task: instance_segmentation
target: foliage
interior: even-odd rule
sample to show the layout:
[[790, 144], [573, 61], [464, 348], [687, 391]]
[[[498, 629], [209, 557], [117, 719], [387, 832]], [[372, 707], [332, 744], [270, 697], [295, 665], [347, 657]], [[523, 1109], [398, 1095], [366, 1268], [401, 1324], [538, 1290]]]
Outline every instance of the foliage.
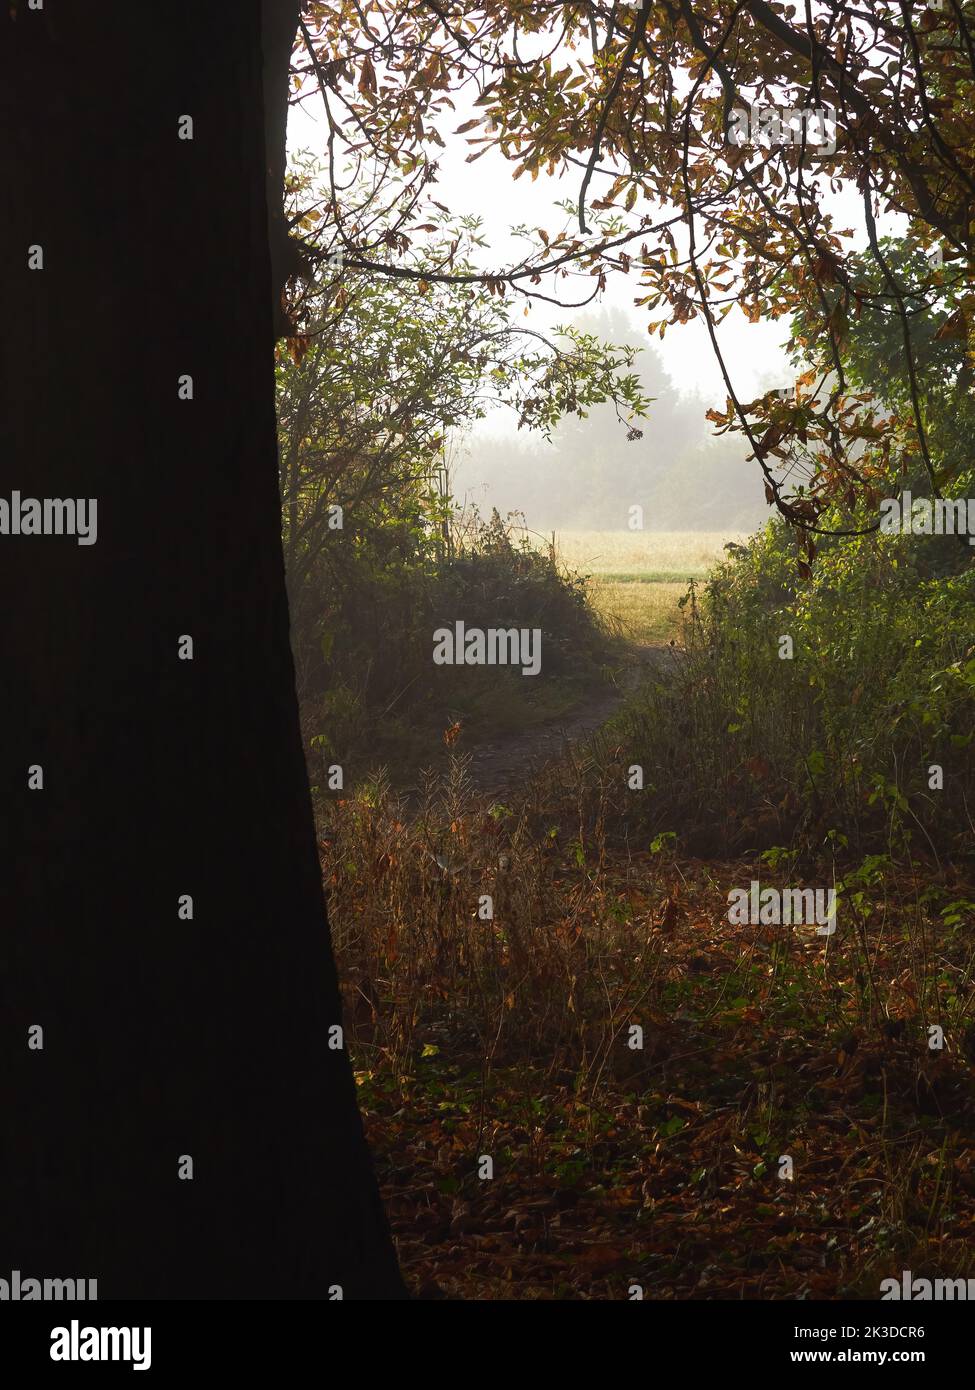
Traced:
[[[843, 360], [843, 389], [874, 397], [880, 404], [893, 439], [892, 466], [883, 482], [889, 491], [906, 486], [921, 495], [930, 495], [929, 481], [914, 443], [916, 398], [937, 488], [950, 496], [966, 495], [974, 481], [970, 444], [975, 423], [975, 399], [972, 392], [972, 367], [965, 340], [955, 331], [965, 298], [951, 263], [935, 265], [911, 242], [884, 237], [879, 243], [885, 263], [901, 285], [904, 309], [910, 323], [911, 371], [904, 355], [904, 333], [898, 304], [870, 253], [851, 258], [851, 270], [869, 292], [849, 325]], [[839, 385], [828, 344], [820, 337], [817, 316], [800, 309], [793, 318], [790, 337], [794, 363], [800, 368], [812, 363], [831, 390]], [[836, 288], [826, 296], [827, 304], [838, 305], [841, 293]]]
[[[438, 533], [389, 521], [353, 543], [340, 581], [323, 597], [319, 615], [323, 636], [319, 666], [306, 668], [303, 724], [314, 755], [310, 771], [317, 790], [326, 790], [325, 768], [337, 761], [357, 770], [357, 778], [383, 764], [395, 768], [399, 782], [419, 764], [434, 765], [461, 730], [476, 736], [540, 721], [600, 681], [613, 641], [591, 606], [583, 580], [564, 571], [553, 554], [535, 551], [524, 536], [515, 543], [510, 526], [496, 512], [484, 523], [474, 510], [449, 530], [449, 548], [442, 549]], [[538, 628], [544, 655], [540, 673], [527, 679], [517, 667], [435, 666], [432, 659], [434, 630], [452, 626], [460, 618], [469, 627]]]
[[[872, 536], [824, 542], [813, 575], [803, 583], [795, 575], [792, 541], [782, 525], [770, 524], [765, 532], [734, 552], [685, 608], [685, 647], [668, 681], [655, 684], [619, 731], [628, 761], [642, 764], [653, 793], [647, 800], [648, 825], [688, 831], [685, 843], [704, 851], [760, 849], [794, 840], [818, 854], [828, 849], [830, 831], [863, 846], [891, 841], [897, 853], [907, 855], [937, 836], [940, 854], [967, 856], [970, 827], [968, 799], [975, 728], [975, 668], [970, 619], [975, 593], [975, 569], [957, 569], [955, 537]], [[932, 790], [930, 768], [943, 766], [944, 789]], [[780, 657], [783, 636], [793, 643], [792, 659]]]
[[[325, 262], [305, 275], [291, 307], [293, 335], [277, 352], [277, 369], [282, 520], [298, 686], [318, 749], [333, 756], [374, 734], [388, 713], [403, 721], [432, 694], [431, 634], [435, 626], [480, 613], [492, 627], [508, 614], [511, 625], [544, 627], [547, 654], [546, 678], [565, 673], [570, 643], [578, 638], [578, 671], [589, 675], [599, 638], [577, 584], [557, 574], [556, 566], [508, 545], [501, 523], [472, 527], [467, 548], [455, 553], [450, 535], [455, 513], [449, 495], [449, 440], [473, 425], [493, 402], [511, 406], [526, 429], [547, 433], [566, 410], [583, 415], [596, 404], [610, 404], [628, 433], [650, 404], [631, 368], [638, 348], [602, 342], [596, 335], [568, 327], [548, 337], [511, 322], [508, 306], [481, 284], [435, 284], [419, 294], [414, 284]], [[464, 248], [477, 239], [476, 222], [443, 218], [441, 231], [454, 247], [455, 264], [462, 270]], [[321, 171], [306, 159], [291, 172], [290, 203], [315, 198]], [[458, 693], [447, 679], [438, 688], [437, 719]]]
[[[700, 318], [720, 359], [716, 325], [737, 306], [752, 321], [799, 312], [815, 318], [838, 381], [826, 397], [814, 377], [799, 377], [793, 400], [741, 400], [722, 357], [729, 398], [715, 422], [744, 432], [778, 511], [808, 532], [822, 530], [822, 512], [847, 499], [854, 510], [890, 467], [897, 429], [872, 399], [851, 399], [842, 382], [850, 322], [866, 307], [893, 305], [903, 333], [902, 358], [911, 377], [911, 296], [937, 304], [950, 280], [957, 300], [949, 331], [969, 347], [973, 331], [971, 191], [975, 172], [971, 109], [975, 55], [972, 3], [895, 9], [870, 1], [855, 11], [840, 0], [824, 0], [804, 10], [755, 0], [721, 0], [704, 16], [690, 3], [631, 5], [520, 0], [516, 3], [421, 5], [393, 0], [370, 8], [310, 0], [295, 61], [296, 99], [323, 100], [334, 142], [404, 180], [410, 193], [388, 199], [399, 217], [396, 274], [428, 282], [456, 274], [450, 249], [437, 257], [422, 245], [429, 188], [443, 140], [438, 127], [464, 93], [476, 114], [458, 127], [472, 145], [471, 160], [494, 148], [514, 163], [514, 175], [567, 172], [578, 179], [578, 199], [566, 208], [577, 226], [521, 229], [528, 251], [518, 264], [479, 273], [494, 293], [529, 296], [560, 288], [595, 298], [611, 274], [638, 275], [637, 303], [653, 312], [652, 331]], [[832, 112], [836, 143], [814, 143], [801, 119], [787, 135], [739, 141], [740, 115], [753, 108]], [[913, 247], [939, 253], [941, 265], [907, 288], [879, 245], [878, 219], [895, 213], [906, 219]], [[376, 266], [359, 201], [346, 199], [333, 180], [328, 220], [358, 266]], [[911, 381], [911, 445], [933, 490], [938, 488], [915, 381]], [[853, 190], [861, 201], [862, 233], [835, 225], [827, 194]], [[807, 451], [810, 476], [797, 493], [784, 460], [797, 443]], [[863, 275], [863, 241], [867, 243], [875, 274]]]
[[[620, 1296], [634, 1279], [659, 1296], [873, 1297], [890, 1267], [968, 1274], [973, 1220], [971, 1161], [971, 786], [975, 711], [972, 551], [957, 538], [878, 535], [877, 499], [901, 485], [935, 495], [970, 488], [972, 289], [974, 7], [796, 6], [721, 0], [704, 15], [687, 3], [327, 4], [309, 0], [295, 65], [295, 99], [323, 102], [330, 132], [326, 189], [296, 183], [294, 221], [308, 273], [290, 283], [292, 377], [318, 352], [331, 377], [321, 421], [295, 434], [292, 540], [319, 658], [307, 711], [327, 761], [359, 741], [376, 754], [393, 720], [447, 722], [445, 741], [526, 683], [433, 677], [426, 642], [438, 622], [543, 626], [565, 674], [600, 661], [604, 648], [580, 582], [518, 544], [499, 517], [459, 538], [444, 487], [433, 488], [441, 408], [460, 425], [486, 382], [543, 432], [606, 396], [631, 433], [642, 410], [639, 384], [587, 336], [528, 350], [514, 337], [508, 306], [542, 296], [596, 300], [612, 275], [632, 275], [652, 333], [699, 319], [712, 335], [729, 312], [790, 321], [795, 378], [787, 389], [743, 401], [722, 358], [728, 399], [709, 415], [721, 435], [743, 434], [780, 516], [685, 597], [683, 641], [608, 729], [502, 806], [470, 796], [462, 764], [399, 801], [383, 775], [320, 807], [322, 853], [361, 1093], [405, 1267], [437, 1293]], [[526, 252], [515, 265], [485, 266], [479, 229], [433, 198], [441, 122], [470, 101], [470, 159], [496, 148], [524, 174], [572, 172], [579, 189], [561, 227], [517, 228]], [[725, 911], [727, 887], [756, 879], [834, 883], [841, 927], [826, 945], [791, 929], [732, 926]], [[405, 292], [420, 392], [417, 433], [391, 468], [381, 385], [396, 367], [381, 305]], [[734, 143], [735, 111], [752, 106], [836, 108], [836, 150], [810, 149], [807, 139]], [[301, 525], [301, 506], [344, 497], [359, 521], [338, 543]], [[856, 192], [863, 232], [836, 224], [830, 195]], [[337, 382], [359, 340], [371, 347], [352, 364], [373, 383]], [[478, 1183], [475, 1156], [493, 1153], [499, 1181]], [[361, 399], [367, 434], [342, 454]], [[794, 1187], [776, 1179], [783, 1152], [802, 1173]], [[945, 1054], [927, 1048], [930, 1023], [946, 1029]], [[624, 1043], [633, 1024], [646, 1033], [639, 1053]], [[452, 341], [462, 355], [429, 367]], [[898, 240], [877, 228], [899, 216]], [[350, 409], [328, 418], [346, 388]]]

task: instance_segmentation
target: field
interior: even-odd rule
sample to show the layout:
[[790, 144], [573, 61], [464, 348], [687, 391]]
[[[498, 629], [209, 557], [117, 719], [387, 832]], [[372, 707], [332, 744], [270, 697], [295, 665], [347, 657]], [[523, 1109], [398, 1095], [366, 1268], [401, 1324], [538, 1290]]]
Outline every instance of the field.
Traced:
[[628, 580], [605, 580], [595, 574], [589, 583], [594, 605], [600, 614], [609, 621], [613, 629], [630, 641], [643, 645], [667, 643], [678, 634], [680, 614], [678, 601], [688, 588], [688, 582]]
[[729, 541], [741, 543], [747, 538], [740, 533], [689, 531], [671, 532], [587, 531], [556, 531], [556, 542], [559, 555], [569, 568], [600, 577], [602, 581], [631, 582], [682, 581], [702, 577], [714, 562], [724, 558], [723, 546]]
[[723, 547], [728, 542], [742, 543], [747, 537], [740, 533], [682, 531], [678, 532], [578, 531], [556, 531], [555, 544], [560, 560], [568, 569], [591, 576], [591, 590], [596, 607], [630, 640], [643, 644], [667, 642], [677, 633], [679, 614], [677, 600], [686, 592], [689, 580], [703, 578], [711, 566], [725, 557]]

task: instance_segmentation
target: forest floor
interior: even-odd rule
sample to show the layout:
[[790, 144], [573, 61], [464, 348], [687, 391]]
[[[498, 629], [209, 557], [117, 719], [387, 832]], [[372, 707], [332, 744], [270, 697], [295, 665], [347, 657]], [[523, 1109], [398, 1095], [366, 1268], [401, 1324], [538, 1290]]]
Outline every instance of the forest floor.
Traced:
[[531, 778], [539, 775], [547, 765], [564, 756], [575, 746], [603, 727], [638, 686], [648, 671], [664, 672], [680, 657], [677, 649], [664, 644], [631, 645], [628, 651], [628, 662], [622, 669], [614, 689], [597, 693], [582, 700], [565, 715], [503, 738], [493, 738], [472, 745], [466, 770], [472, 789], [481, 795], [502, 799], [518, 792]]
[[[777, 878], [768, 862], [696, 857], [684, 847], [620, 841], [583, 814], [573, 779], [577, 765], [612, 756], [612, 742], [597, 735], [642, 684], [682, 658], [670, 644], [677, 591], [620, 576], [602, 576], [597, 594], [630, 643], [614, 687], [586, 695], [559, 716], [464, 746], [474, 730], [460, 728], [433, 800], [384, 792], [334, 803], [322, 813], [321, 853], [360, 1105], [404, 1277], [417, 1297], [469, 1300], [632, 1299], [878, 1299], [883, 1279], [975, 1277], [975, 999], [965, 918], [975, 891], [947, 865], [921, 860], [861, 880], [845, 901], [836, 934], [825, 939], [801, 928], [732, 925], [728, 918], [729, 887]], [[931, 1025], [944, 1022], [946, 1045], [931, 1050]], [[493, 904], [490, 921], [479, 918], [485, 891]]]
[[[354, 1049], [361, 1106], [404, 1276], [419, 1298], [485, 1299], [877, 1299], [884, 1278], [971, 1276], [975, 1271], [975, 1108], [970, 1055], [929, 1052], [901, 927], [909, 916], [908, 897], [868, 939], [877, 979], [898, 983], [898, 1012], [854, 1008], [857, 942], [844, 936], [829, 946], [796, 932], [729, 925], [715, 883], [747, 881], [752, 865], [684, 862], [662, 877], [621, 858], [601, 869], [599, 894], [607, 910], [629, 915], [623, 933], [635, 965], [604, 941], [595, 919], [567, 979], [555, 963], [512, 952], [498, 971], [513, 992], [481, 1019], [460, 978], [444, 961], [408, 978], [413, 1007], [410, 1047], [382, 1041], [366, 1022], [361, 1050]], [[375, 1009], [394, 1008], [401, 966], [394, 958], [374, 986]], [[578, 1026], [588, 1043], [573, 1049], [531, 1017], [557, 1018], [561, 980], [564, 1030]], [[640, 1019], [643, 1049], [627, 1052], [627, 1027]], [[494, 994], [483, 961], [460, 960]], [[608, 1016], [599, 1014], [599, 989], [614, 999]], [[579, 898], [559, 915], [570, 922]], [[942, 932], [946, 960], [956, 954]]]
[[[666, 669], [680, 655], [662, 644], [643, 648], [615, 691], [585, 704], [560, 721], [474, 749], [440, 819], [393, 799], [334, 807], [321, 842], [359, 1099], [404, 1276], [418, 1297], [472, 1300], [878, 1298], [883, 1278], [975, 1275], [975, 1025], [957, 1028], [950, 1049], [931, 1051], [928, 1044], [931, 969], [937, 972], [937, 992], [964, 1019], [972, 1004], [969, 952], [963, 931], [927, 897], [934, 886], [962, 898], [950, 868], [917, 862], [880, 892], [864, 892], [833, 938], [803, 930], [733, 925], [728, 920], [728, 885], [770, 880], [769, 866], [594, 841], [563, 815], [559, 827], [518, 803], [533, 772], [534, 786], [556, 786], [555, 763], [570, 760], [646, 674]], [[493, 895], [494, 919], [478, 921], [477, 904], [486, 884]], [[627, 1045], [634, 1024], [643, 1029], [640, 1048]], [[558, 792], [542, 816], [558, 819]]]

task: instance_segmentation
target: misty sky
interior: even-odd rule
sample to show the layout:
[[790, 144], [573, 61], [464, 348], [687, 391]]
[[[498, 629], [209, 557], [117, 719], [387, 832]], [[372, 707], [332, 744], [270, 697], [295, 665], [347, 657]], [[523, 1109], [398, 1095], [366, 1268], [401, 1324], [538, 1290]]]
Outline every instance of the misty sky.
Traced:
[[[479, 262], [487, 270], [502, 269], [524, 257], [526, 243], [509, 235], [511, 225], [541, 226], [552, 236], [568, 224], [565, 212], [556, 205], [560, 200], [577, 199], [582, 173], [576, 168], [559, 179], [540, 174], [534, 183], [528, 174], [514, 181], [514, 165], [492, 150], [470, 164], [466, 157], [479, 148], [452, 132], [478, 112], [458, 96], [454, 114], [437, 124], [446, 146], [440, 153], [438, 181], [430, 193], [454, 212], [481, 216], [487, 245]], [[664, 341], [646, 334], [651, 313], [632, 304], [640, 291], [637, 276], [609, 275], [606, 291], [589, 308], [577, 311], [535, 303], [525, 324], [542, 331], [606, 309], [620, 312], [639, 339], [655, 347], [676, 394], [694, 398], [701, 422], [693, 450], [685, 458], [685, 469], [702, 470], [701, 487], [713, 465], [715, 440], [703, 413], [709, 405], [724, 407], [727, 392], [703, 322], [668, 326]], [[788, 336], [788, 320], [750, 324], [737, 308], [717, 328], [718, 339], [739, 398], [746, 400], [773, 386], [791, 385], [794, 375], [781, 346]], [[513, 412], [497, 409], [476, 427], [469, 439], [475, 453], [463, 471], [463, 484], [479, 483], [485, 505], [511, 506], [511, 492], [495, 474], [504, 473], [506, 442], [524, 448], [525, 434], [518, 435]], [[736, 469], [727, 508], [709, 516], [708, 526], [758, 524], [750, 519], [764, 509], [760, 476], [754, 463], [745, 473]], [[320, 104], [313, 97], [293, 110], [289, 128], [289, 149], [311, 151], [324, 158], [326, 125]], [[853, 230], [859, 245], [866, 244], [860, 195], [853, 189], [824, 195], [824, 203], [834, 215], [836, 228]], [[557, 454], [543, 441], [532, 445], [534, 459], [547, 462], [557, 478]], [[705, 529], [690, 510], [679, 508], [667, 525]], [[667, 453], [668, 442], [650, 418], [647, 448]], [[547, 528], [556, 518], [531, 509], [533, 523]], [[881, 235], [894, 229], [890, 219], [877, 219]], [[583, 298], [579, 290], [559, 289], [566, 299]], [[600, 195], [594, 179], [588, 200]], [[743, 494], [743, 512], [738, 509], [736, 494]]]
[[[475, 162], [466, 163], [467, 155], [479, 148], [450, 133], [475, 113], [458, 101], [456, 116], [440, 127], [446, 146], [439, 158], [439, 179], [431, 193], [454, 211], [480, 215], [490, 251], [483, 252], [485, 269], [499, 268], [525, 255], [525, 243], [509, 236], [508, 227], [522, 223], [540, 226], [555, 234], [568, 221], [556, 202], [577, 196], [582, 172], [576, 170], [561, 180], [540, 174], [534, 183], [528, 175], [514, 181], [514, 166], [493, 149]], [[749, 325], [743, 314], [733, 311], [719, 328], [719, 341], [744, 395], [750, 396], [772, 376], [787, 376], [785, 358], [779, 347], [788, 332], [783, 323]], [[666, 369], [678, 390], [703, 393], [723, 406], [725, 391], [704, 324], [668, 326], [663, 346]], [[291, 150], [310, 149], [321, 156], [325, 143], [325, 121], [314, 100], [292, 109], [288, 143]], [[636, 276], [610, 275], [606, 291], [594, 305], [623, 309], [637, 330], [645, 333], [649, 314], [632, 306], [639, 287]], [[574, 320], [573, 312], [538, 303], [532, 309], [530, 323], [539, 329]], [[510, 426], [499, 414], [484, 425], [486, 433]]]

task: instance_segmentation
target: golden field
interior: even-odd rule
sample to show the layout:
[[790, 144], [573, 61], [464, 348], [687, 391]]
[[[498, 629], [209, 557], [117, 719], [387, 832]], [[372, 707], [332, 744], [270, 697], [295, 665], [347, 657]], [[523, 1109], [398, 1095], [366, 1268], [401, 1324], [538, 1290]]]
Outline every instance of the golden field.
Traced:
[[742, 533], [677, 531], [673, 532], [587, 531], [556, 531], [556, 549], [563, 563], [570, 569], [595, 575], [615, 575], [623, 582], [630, 577], [659, 577], [675, 581], [682, 578], [701, 578], [714, 563], [724, 558], [723, 546], [728, 542], [742, 543], [746, 538]]
[[693, 531], [654, 532], [564, 530], [555, 532], [555, 547], [559, 560], [568, 570], [591, 576], [590, 590], [595, 606], [625, 638], [641, 644], [665, 643], [678, 634], [680, 616], [677, 601], [686, 592], [690, 579], [702, 579], [714, 564], [725, 558], [724, 545], [729, 542], [742, 543], [748, 538], [741, 532], [709, 532]]

